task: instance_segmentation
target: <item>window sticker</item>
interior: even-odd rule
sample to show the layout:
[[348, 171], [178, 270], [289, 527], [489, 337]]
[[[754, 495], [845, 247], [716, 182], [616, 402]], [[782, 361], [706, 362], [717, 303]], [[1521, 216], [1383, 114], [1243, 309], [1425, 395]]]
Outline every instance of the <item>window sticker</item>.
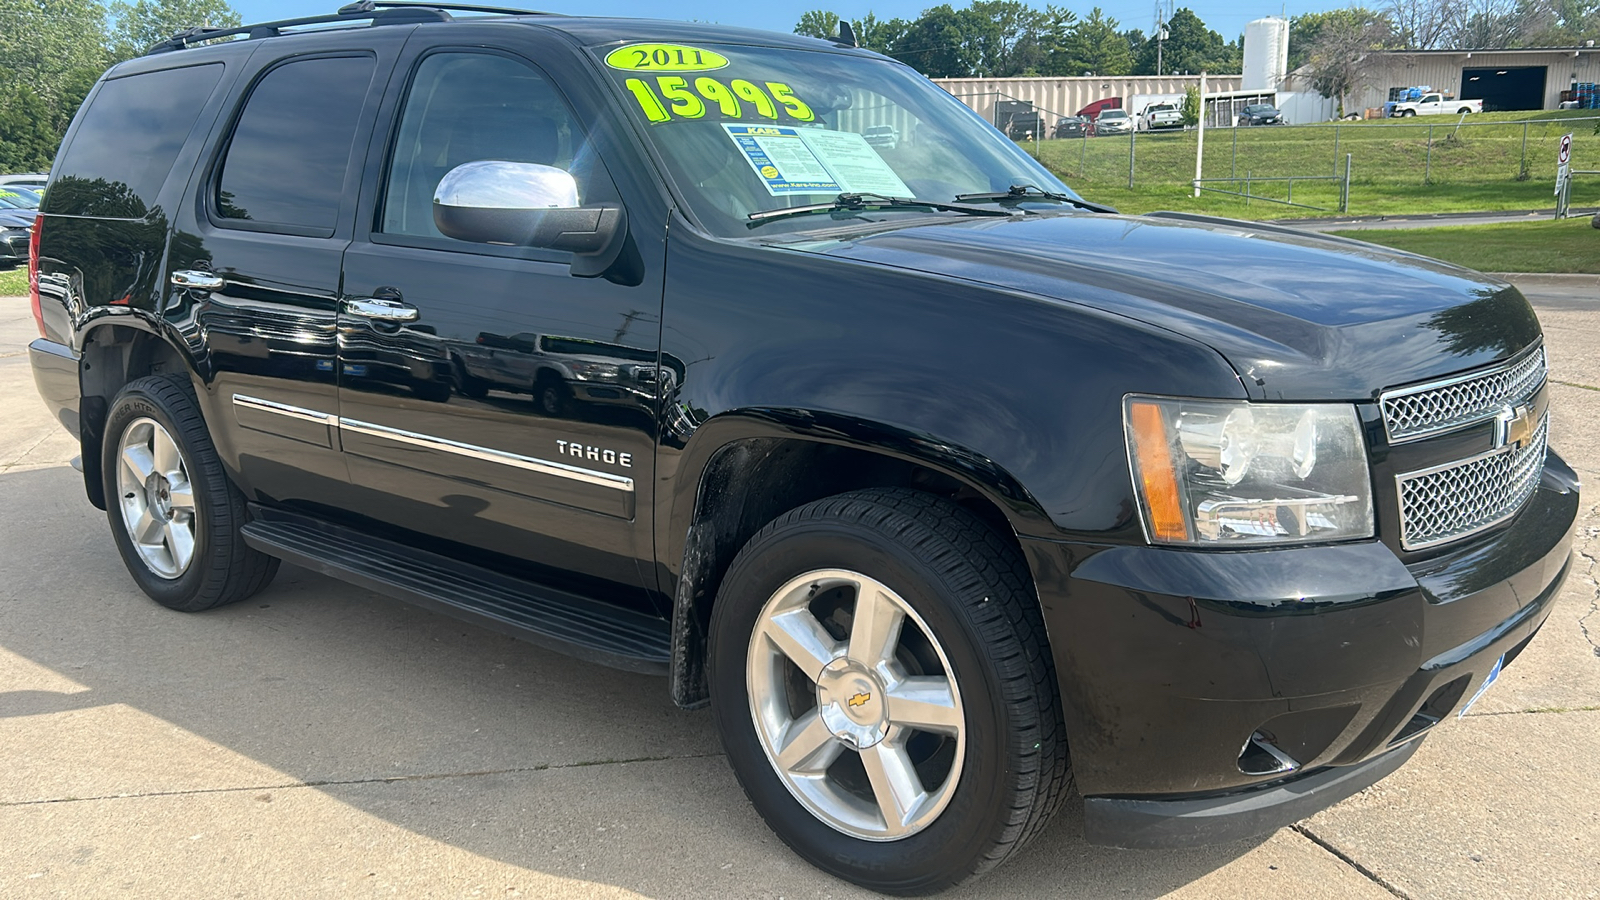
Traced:
[[766, 90], [749, 80], [735, 79], [725, 83], [711, 77], [656, 76], [654, 86], [643, 78], [626, 78], [623, 86], [632, 94], [648, 121], [658, 123], [681, 119], [701, 119], [709, 112], [718, 113], [724, 118], [740, 119], [749, 112], [775, 121], [781, 113], [796, 121], [809, 122], [815, 120], [815, 112], [785, 83], [765, 82]]
[[724, 124], [725, 129], [772, 196], [806, 193], [871, 193], [895, 197], [910, 197], [911, 191], [861, 135], [854, 132], [792, 127]]
[[727, 58], [711, 50], [683, 45], [663, 43], [642, 43], [624, 46], [610, 52], [605, 58], [606, 64], [612, 68], [627, 71], [652, 72], [696, 72], [720, 69], [730, 64]]
[[800, 136], [799, 128], [724, 124], [724, 128], [763, 183], [770, 195], [777, 196], [800, 193], [835, 193], [843, 190]]

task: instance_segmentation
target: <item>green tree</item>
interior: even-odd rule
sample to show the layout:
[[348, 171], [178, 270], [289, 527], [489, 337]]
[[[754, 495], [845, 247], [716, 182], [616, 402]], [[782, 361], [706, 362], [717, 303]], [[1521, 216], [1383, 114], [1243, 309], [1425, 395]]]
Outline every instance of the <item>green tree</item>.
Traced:
[[994, 77], [1014, 77], [1037, 72], [1044, 62], [1045, 52], [1041, 39], [1048, 21], [1046, 15], [1019, 0], [973, 0], [969, 8], [958, 13], [968, 21], [965, 31], [978, 44], [978, 74]]
[[947, 3], [927, 10], [909, 26], [894, 48], [892, 55], [930, 77], [968, 77], [979, 73], [985, 32], [994, 28], [994, 24], [976, 21], [970, 10], [956, 10]]
[[1237, 73], [1242, 69], [1236, 52], [1220, 34], [1208, 28], [1200, 18], [1187, 7], [1177, 10], [1166, 24], [1168, 36], [1164, 42], [1158, 42], [1154, 36], [1147, 38], [1138, 51], [1134, 73], [1152, 75], [1156, 74], [1212, 72], [1222, 74]]
[[1199, 123], [1202, 109], [1202, 98], [1198, 86], [1190, 85], [1185, 88], [1185, 94], [1181, 109], [1182, 121], [1185, 126], [1192, 127]]
[[1114, 19], [1107, 17], [1101, 8], [1095, 6], [1086, 18], [1073, 22], [1065, 31], [1063, 39], [1053, 49], [1050, 70], [1051, 75], [1079, 76], [1089, 73], [1104, 76], [1119, 76], [1131, 74], [1135, 58], [1126, 37], [1118, 31], [1119, 23]]
[[120, 60], [140, 55], [150, 46], [192, 27], [238, 27], [242, 20], [226, 0], [138, 0], [132, 4], [119, 0], [111, 6], [111, 15], [114, 22], [109, 42], [113, 55]]
[[838, 35], [838, 24], [841, 18], [834, 12], [822, 10], [813, 10], [804, 12], [793, 30], [796, 34], [822, 39], [827, 39]]
[[7, 84], [28, 87], [53, 108], [61, 96], [67, 84], [83, 70], [92, 70], [97, 76], [111, 61], [105, 45], [106, 9], [98, 0], [0, 0], [0, 69], [8, 73]]
[[51, 125], [52, 114], [51, 107], [31, 88], [25, 85], [16, 85], [14, 90], [5, 92], [0, 102], [0, 172], [31, 171], [44, 171], [50, 166], [60, 135]]

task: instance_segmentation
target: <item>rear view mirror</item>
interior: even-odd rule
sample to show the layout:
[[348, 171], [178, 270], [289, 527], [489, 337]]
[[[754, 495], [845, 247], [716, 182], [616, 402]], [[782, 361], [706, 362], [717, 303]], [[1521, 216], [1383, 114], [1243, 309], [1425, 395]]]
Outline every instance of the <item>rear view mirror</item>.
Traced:
[[589, 278], [603, 274], [618, 257], [626, 232], [626, 213], [621, 206], [580, 206], [575, 178], [563, 169], [539, 164], [499, 161], [474, 161], [454, 168], [440, 181], [433, 198], [434, 221], [441, 233], [456, 240], [511, 246], [524, 246], [573, 252], [572, 274]]

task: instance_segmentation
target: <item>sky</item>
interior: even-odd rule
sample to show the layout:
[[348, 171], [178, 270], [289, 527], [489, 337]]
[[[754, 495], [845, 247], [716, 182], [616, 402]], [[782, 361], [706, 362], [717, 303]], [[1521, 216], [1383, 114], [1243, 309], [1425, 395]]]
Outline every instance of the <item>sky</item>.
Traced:
[[[870, 11], [880, 19], [915, 18], [924, 9], [944, 1], [961, 8], [966, 0], [772, 0], [756, 4], [745, 0], [706, 0], [674, 7], [655, 0], [529, 0], [477, 0], [483, 4], [538, 8], [571, 14], [632, 17], [679, 18], [789, 32], [805, 11], [826, 8], [850, 19], [859, 19]], [[1264, 16], [1322, 11], [1347, 5], [1350, 0], [1302, 0], [1298, 2], [1230, 2], [1226, 0], [1178, 0], [1175, 6], [1191, 8], [1206, 24], [1230, 41], [1242, 34], [1247, 21]], [[334, 12], [345, 0], [231, 0], [247, 23]], [[1069, 0], [1057, 3], [1083, 15], [1096, 4], [1125, 28], [1137, 28], [1149, 34], [1154, 27], [1156, 0]], [[1034, 5], [1042, 9], [1046, 0], [1035, 0]]]

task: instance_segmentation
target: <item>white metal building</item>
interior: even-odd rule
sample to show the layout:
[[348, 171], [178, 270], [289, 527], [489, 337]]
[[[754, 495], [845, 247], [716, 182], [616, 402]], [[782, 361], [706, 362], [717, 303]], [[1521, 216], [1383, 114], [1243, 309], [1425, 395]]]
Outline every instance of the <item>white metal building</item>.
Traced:
[[[995, 122], [995, 102], [1000, 101], [1029, 101], [1048, 118], [1072, 115], [1093, 103], [1110, 98], [1122, 98], [1124, 105], [1136, 95], [1182, 95], [1190, 85], [1198, 86], [1199, 76], [1116, 76], [1005, 78], [940, 78], [933, 81], [990, 121]], [[1241, 75], [1207, 76], [1206, 87], [1208, 93], [1240, 90]]]
[[1561, 93], [1576, 83], [1600, 82], [1600, 47], [1476, 51], [1456, 50], [1420, 51], [1380, 51], [1367, 55], [1361, 67], [1360, 87], [1346, 99], [1348, 112], [1380, 106], [1387, 100], [1390, 88], [1424, 86], [1453, 94], [1458, 99], [1483, 99], [1485, 111], [1557, 109]]

